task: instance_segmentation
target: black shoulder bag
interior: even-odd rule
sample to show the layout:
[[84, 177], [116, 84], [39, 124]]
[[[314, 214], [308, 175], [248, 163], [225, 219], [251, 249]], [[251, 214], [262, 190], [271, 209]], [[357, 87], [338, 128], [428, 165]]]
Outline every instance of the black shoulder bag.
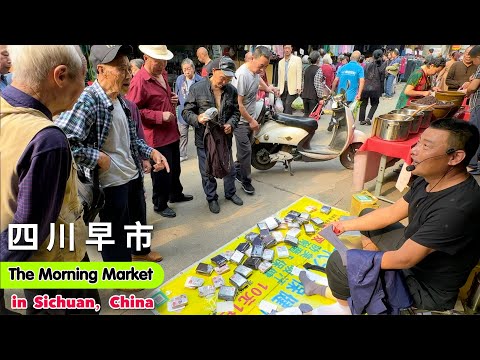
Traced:
[[[99, 179], [99, 168], [97, 164], [92, 173], [92, 181], [89, 181], [83, 172], [78, 171], [78, 192], [83, 208], [83, 218], [86, 225], [94, 221], [98, 214], [103, 208], [105, 203], [105, 195], [103, 190], [100, 186]], [[97, 125], [95, 121], [93, 124], [95, 140], [99, 140], [98, 139], [97, 130]], [[98, 143], [97, 141], [94, 142], [94, 147], [99, 150]], [[88, 92], [96, 99], [95, 94], [87, 89]]]

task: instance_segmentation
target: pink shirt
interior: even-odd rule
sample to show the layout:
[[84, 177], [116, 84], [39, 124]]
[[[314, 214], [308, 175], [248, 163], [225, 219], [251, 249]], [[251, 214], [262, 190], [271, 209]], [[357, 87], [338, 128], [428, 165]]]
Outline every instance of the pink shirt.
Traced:
[[162, 75], [165, 80], [166, 85], [166, 89], [162, 87], [158, 81], [153, 77], [142, 67], [131, 80], [130, 86], [126, 98], [136, 104], [140, 111], [146, 142], [150, 147], [160, 147], [165, 146], [179, 140], [180, 136], [176, 117], [174, 121], [163, 122], [163, 111], [169, 111], [175, 116], [176, 113], [175, 108], [170, 101], [172, 94], [168, 81], [167, 73], [165, 70]]

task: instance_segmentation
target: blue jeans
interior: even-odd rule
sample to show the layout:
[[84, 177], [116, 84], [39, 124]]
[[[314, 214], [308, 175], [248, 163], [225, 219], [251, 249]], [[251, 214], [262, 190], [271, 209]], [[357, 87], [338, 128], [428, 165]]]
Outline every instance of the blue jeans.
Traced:
[[[469, 122], [477, 127], [477, 129], [480, 129], [480, 105], [475, 106], [477, 107], [471, 108], [470, 114], [470, 118]], [[477, 168], [478, 166], [478, 157], [480, 153], [480, 146], [470, 161], [469, 165], [468, 166], [472, 168]]]
[[394, 83], [395, 76], [391, 74], [388, 74], [387, 78], [386, 76], [386, 96], [388, 97], [392, 97], [393, 95], [393, 81]]

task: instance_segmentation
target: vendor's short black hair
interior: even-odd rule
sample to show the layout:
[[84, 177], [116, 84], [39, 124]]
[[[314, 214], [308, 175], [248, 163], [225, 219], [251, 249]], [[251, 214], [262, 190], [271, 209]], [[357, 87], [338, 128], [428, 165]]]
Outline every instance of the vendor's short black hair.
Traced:
[[465, 150], [466, 156], [462, 162], [462, 165], [467, 166], [473, 156], [475, 156], [479, 145], [480, 135], [477, 127], [469, 122], [462, 120], [451, 118], [445, 118], [434, 121], [429, 126], [434, 129], [445, 130], [450, 132], [448, 147], [457, 150]]

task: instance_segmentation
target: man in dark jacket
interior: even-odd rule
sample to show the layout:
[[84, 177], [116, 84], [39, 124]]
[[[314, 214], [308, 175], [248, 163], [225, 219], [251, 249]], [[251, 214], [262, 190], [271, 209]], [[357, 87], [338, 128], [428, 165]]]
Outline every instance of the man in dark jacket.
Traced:
[[[219, 213], [220, 208], [216, 191], [217, 185], [215, 177], [206, 173], [206, 162], [207, 156], [204, 144], [204, 136], [207, 122], [211, 121], [214, 126], [221, 126], [227, 139], [229, 154], [231, 159], [230, 163], [233, 162], [231, 147], [232, 143], [232, 132], [239, 122], [240, 114], [237, 99], [237, 92], [234, 86], [230, 84], [231, 79], [235, 76], [235, 63], [229, 57], [222, 57], [218, 64], [218, 68], [213, 68], [211, 77], [207, 80], [195, 83], [191, 87], [182, 112], [182, 117], [188, 124], [193, 126], [195, 130], [195, 144], [197, 148], [197, 152], [203, 188], [208, 202], [211, 213]], [[226, 199], [230, 200], [237, 205], [243, 205], [243, 201], [236, 195], [235, 180], [235, 170], [232, 165], [230, 174], [223, 178], [225, 195]], [[212, 119], [204, 112], [208, 109], [213, 107], [218, 110], [218, 117]]]

